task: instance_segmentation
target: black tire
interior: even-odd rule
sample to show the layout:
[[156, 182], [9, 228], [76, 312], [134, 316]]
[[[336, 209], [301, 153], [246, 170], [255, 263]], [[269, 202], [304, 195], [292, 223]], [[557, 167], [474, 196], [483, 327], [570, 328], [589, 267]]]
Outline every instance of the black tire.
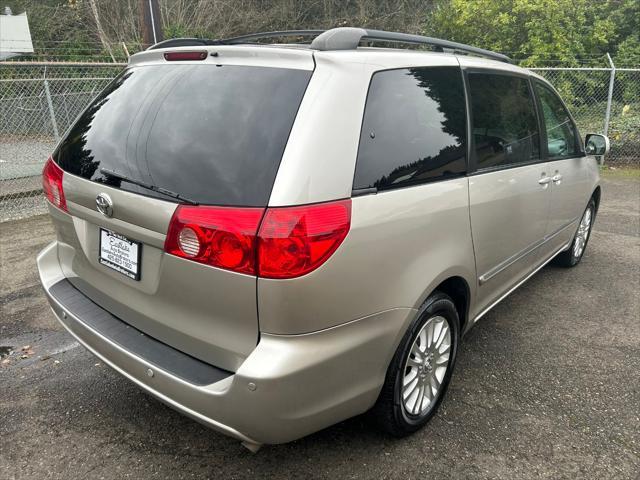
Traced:
[[[382, 429], [393, 436], [400, 437], [408, 435], [422, 428], [436, 412], [443, 398], [449, 383], [455, 363], [460, 333], [460, 324], [458, 314], [454, 304], [450, 297], [440, 292], [435, 292], [424, 303], [400, 343], [388, 368], [384, 384], [378, 399], [371, 412], [374, 419]], [[444, 376], [435, 397], [424, 412], [415, 415], [407, 411], [402, 398], [403, 380], [405, 375], [408, 371], [407, 360], [410, 356], [412, 347], [423, 326], [431, 319], [437, 317], [443, 317], [449, 326], [450, 336], [449, 362]]]
[[591, 198], [580, 220], [581, 223], [589, 210], [591, 213], [591, 220], [588, 229], [586, 239], [582, 248], [578, 254], [576, 254], [576, 243], [579, 241], [578, 234], [580, 228], [580, 224], [574, 235], [573, 240], [569, 249], [559, 254], [554, 258], [553, 263], [554, 265], [566, 268], [574, 267], [581, 261], [591, 236], [591, 232], [596, 213], [596, 207], [595, 200]]

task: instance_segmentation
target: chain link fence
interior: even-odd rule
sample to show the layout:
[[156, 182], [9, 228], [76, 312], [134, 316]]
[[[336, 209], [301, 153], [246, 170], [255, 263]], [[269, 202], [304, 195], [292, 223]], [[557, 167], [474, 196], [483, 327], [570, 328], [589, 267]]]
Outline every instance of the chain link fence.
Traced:
[[640, 69], [622, 68], [532, 68], [531, 70], [544, 77], [553, 84], [567, 104], [579, 127], [581, 134], [592, 133], [603, 133], [609, 136], [611, 141], [611, 152], [605, 158], [606, 164], [621, 167], [640, 167]]
[[0, 222], [45, 212], [45, 204], [42, 197], [40, 175], [44, 161], [51, 153], [60, 137], [88, 104], [118, 73], [126, 64], [40, 63], [6, 62], [0, 64]]
[[[126, 64], [46, 63], [0, 62], [0, 222], [34, 215], [45, 212], [45, 204], [42, 196], [40, 175], [43, 163], [50, 154], [61, 136], [96, 94], [102, 90]], [[548, 79], [560, 92], [574, 115], [582, 133], [606, 133], [611, 137], [612, 150], [606, 160], [609, 165], [640, 167], [640, 69], [580, 68], [538, 68], [532, 70]]]

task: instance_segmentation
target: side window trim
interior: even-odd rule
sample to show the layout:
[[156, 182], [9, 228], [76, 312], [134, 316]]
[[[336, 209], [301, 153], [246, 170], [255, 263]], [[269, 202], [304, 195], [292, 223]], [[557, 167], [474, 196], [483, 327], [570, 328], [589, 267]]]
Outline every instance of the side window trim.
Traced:
[[[477, 170], [477, 162], [475, 146], [475, 139], [473, 133], [473, 114], [471, 102], [469, 79], [468, 80], [469, 69], [465, 67], [461, 67], [461, 73], [463, 77], [463, 84], [465, 99], [466, 121], [467, 157], [467, 176], [473, 175]], [[474, 68], [470, 70], [473, 72]]]
[[541, 147], [540, 152], [542, 161], [546, 163], [550, 161], [548, 151], [548, 137], [546, 127], [546, 122], [544, 116], [542, 104], [540, 97], [537, 92], [535, 85], [536, 79], [530, 76], [530, 83], [533, 93], [535, 101], [536, 108], [538, 113], [538, 118], [540, 131]]
[[547, 137], [542, 108], [535, 90], [531, 75], [527, 77], [527, 82], [530, 94], [533, 100], [534, 107], [536, 116], [538, 129], [539, 151], [540, 158], [538, 163], [543, 163], [548, 161], [548, 148]]
[[[533, 88], [533, 92], [536, 99], [536, 105], [540, 112], [541, 132], [544, 136], [543, 150], [541, 150], [541, 154], [544, 154], [544, 161], [546, 162], [574, 158], [578, 158], [586, 156], [583, 141], [574, 118], [563, 99], [557, 91], [551, 84], [536, 77], [531, 76], [531, 83]], [[572, 154], [551, 158], [548, 152], [548, 143], [546, 127], [546, 122], [542, 113], [542, 102], [536, 88], [536, 83], [541, 88], [545, 88], [554, 94], [564, 109], [570, 120], [575, 134], [575, 140], [578, 150], [577, 154]]]
[[[464, 67], [463, 65], [462, 70], [464, 78], [464, 84], [467, 114], [468, 170], [467, 176], [474, 176], [503, 170], [516, 168], [533, 165], [546, 162], [546, 158], [543, 154], [542, 146], [546, 147], [546, 131], [544, 145], [542, 142], [542, 128], [543, 126], [541, 109], [538, 108], [538, 101], [536, 93], [531, 82], [531, 76], [524, 73], [507, 71], [493, 68], [471, 67]], [[500, 75], [525, 79], [527, 82], [529, 92], [533, 100], [537, 124], [539, 130], [540, 154], [540, 158], [536, 160], [480, 169], [478, 169], [475, 145], [475, 139], [473, 133], [473, 109], [472, 109], [469, 79], [469, 74], [480, 73]]]
[[[362, 138], [362, 133], [364, 126], [367, 105], [373, 81], [375, 74], [381, 71], [387, 71], [385, 70], [381, 70], [371, 73], [367, 87], [367, 92], [365, 96], [364, 104], [362, 109], [361, 122], [358, 137], [358, 144], [356, 150], [356, 158], [353, 164], [353, 169], [351, 177], [352, 179], [351, 188], [352, 186], [351, 197], [354, 197], [378, 193], [378, 188], [355, 188], [355, 183], [356, 173], [358, 166], [357, 164], [361, 146]], [[392, 68], [387, 70], [393, 70]]]

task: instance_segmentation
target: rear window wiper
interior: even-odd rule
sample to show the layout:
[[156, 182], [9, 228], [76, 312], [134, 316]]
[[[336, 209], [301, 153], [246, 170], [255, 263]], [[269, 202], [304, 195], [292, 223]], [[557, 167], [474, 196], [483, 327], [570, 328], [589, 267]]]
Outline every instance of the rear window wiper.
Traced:
[[185, 197], [180, 194], [164, 188], [160, 187], [127, 177], [119, 173], [107, 169], [101, 168], [100, 173], [120, 180], [124, 182], [133, 184], [146, 189], [165, 195], [192, 205], [197, 205], [200, 203]]

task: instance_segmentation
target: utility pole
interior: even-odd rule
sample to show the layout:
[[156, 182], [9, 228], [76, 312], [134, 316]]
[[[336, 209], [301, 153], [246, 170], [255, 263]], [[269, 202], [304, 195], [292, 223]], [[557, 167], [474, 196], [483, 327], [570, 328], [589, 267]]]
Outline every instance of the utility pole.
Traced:
[[162, 28], [160, 18], [160, 12], [158, 4], [158, 0], [139, 0], [139, 6], [140, 24], [142, 29], [143, 39], [143, 48], [146, 48], [154, 44], [163, 40]]

